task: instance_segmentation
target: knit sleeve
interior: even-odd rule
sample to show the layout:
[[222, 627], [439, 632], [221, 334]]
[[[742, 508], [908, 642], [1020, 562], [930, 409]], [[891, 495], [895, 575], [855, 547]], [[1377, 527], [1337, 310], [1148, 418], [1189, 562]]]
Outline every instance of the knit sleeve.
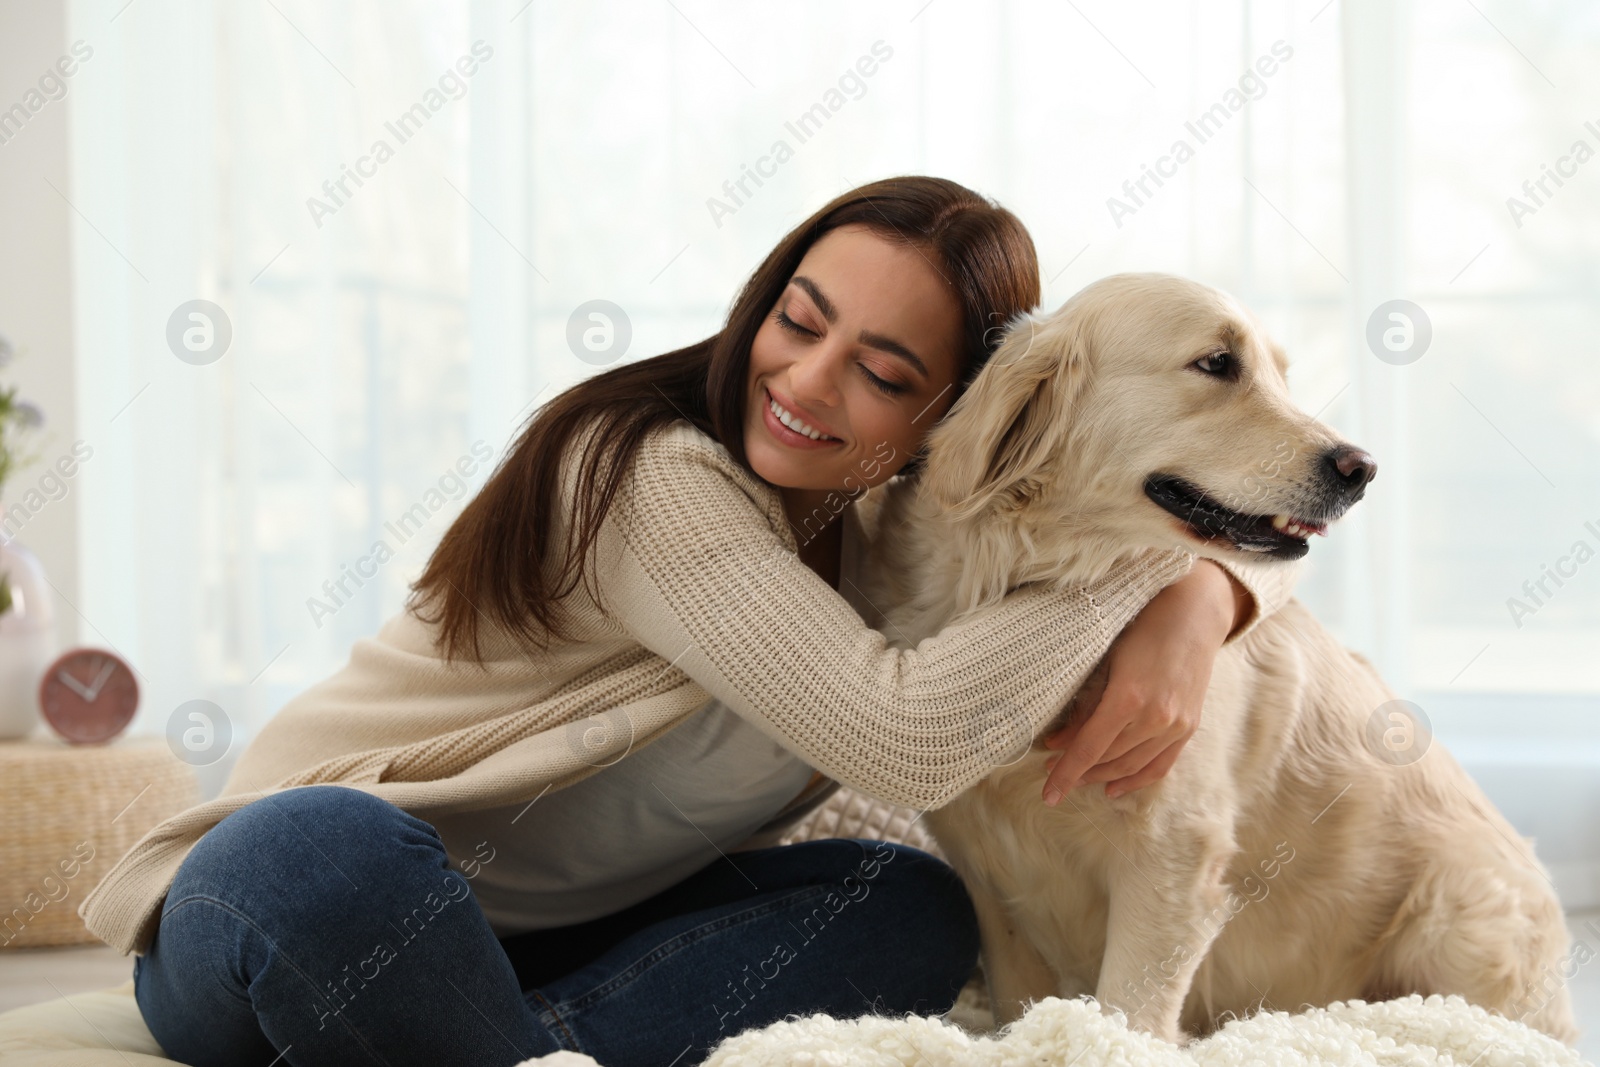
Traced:
[[670, 432], [644, 442], [601, 529], [594, 573], [600, 607], [634, 639], [830, 777], [880, 799], [921, 809], [938, 807], [1015, 755], [1060, 710], [1124, 627], [1158, 591], [1187, 572], [1194, 558], [1182, 551], [1146, 552], [1089, 586], [1057, 588], [1034, 582], [909, 649], [895, 649], [785, 543], [758, 495], [738, 483], [749, 475], [717, 449]]
[[1302, 567], [1301, 561], [1258, 561], [1231, 560], [1215, 562], [1238, 580], [1250, 594], [1254, 603], [1253, 611], [1245, 623], [1223, 643], [1227, 644], [1240, 640], [1265, 618], [1275, 613], [1289, 602]]

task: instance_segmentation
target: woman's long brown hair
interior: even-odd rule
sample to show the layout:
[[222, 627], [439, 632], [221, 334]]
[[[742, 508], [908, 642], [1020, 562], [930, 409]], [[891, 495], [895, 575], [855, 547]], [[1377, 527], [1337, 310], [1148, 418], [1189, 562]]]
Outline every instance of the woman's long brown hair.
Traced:
[[[933, 177], [903, 176], [869, 183], [837, 197], [785, 236], [742, 287], [720, 332], [687, 347], [610, 369], [564, 390], [536, 411], [509, 452], [444, 535], [408, 596], [407, 607], [425, 621], [436, 624], [447, 662], [466, 652], [479, 661], [479, 625], [490, 620], [519, 642], [543, 648], [550, 639], [565, 639], [557, 605], [585, 576], [585, 560], [642, 439], [654, 427], [683, 418], [723, 445], [735, 460], [749, 469], [744, 447], [745, 388], [752, 341], [811, 245], [834, 228], [854, 224], [921, 249], [943, 276], [962, 309], [964, 370], [954, 393], [958, 398], [998, 344], [1005, 324], [1041, 301], [1036, 249], [1024, 226], [1013, 214], [957, 183]], [[559, 461], [574, 434], [594, 419], [599, 428], [580, 461], [566, 544], [554, 545], [551, 517], [559, 505]], [[899, 473], [914, 475], [922, 459], [916, 455]], [[438, 606], [435, 615], [422, 614], [425, 603]], [[560, 569], [546, 566], [559, 550]]]

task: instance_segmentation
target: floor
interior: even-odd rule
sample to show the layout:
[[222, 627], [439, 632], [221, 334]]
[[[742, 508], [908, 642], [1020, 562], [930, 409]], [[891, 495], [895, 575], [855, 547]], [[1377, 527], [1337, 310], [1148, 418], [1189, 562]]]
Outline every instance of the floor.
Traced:
[[[131, 976], [131, 957], [122, 957], [103, 945], [78, 947], [0, 952], [0, 1012], [71, 993], [107, 988], [121, 984]], [[1579, 1026], [1584, 1030], [1578, 1046], [1585, 1059], [1600, 1065], [1600, 910], [1568, 916], [1575, 950], [1580, 942], [1590, 951], [1574, 951], [1573, 958], [1586, 960], [1569, 982]]]
[[1572, 931], [1575, 950], [1580, 941], [1594, 951], [1570, 983], [1575, 1013], [1582, 1032], [1577, 1046], [1584, 1057], [1592, 1063], [1600, 1063], [1600, 911], [1569, 915], [1569, 926]]
[[132, 957], [122, 957], [106, 945], [90, 945], [42, 949], [8, 950], [0, 953], [0, 1011], [56, 998], [60, 995], [110, 988], [131, 979]]

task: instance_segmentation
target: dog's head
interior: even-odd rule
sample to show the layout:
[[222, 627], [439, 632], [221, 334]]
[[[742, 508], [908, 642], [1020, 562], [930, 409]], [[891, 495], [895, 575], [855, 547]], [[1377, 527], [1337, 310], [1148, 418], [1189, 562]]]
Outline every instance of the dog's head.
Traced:
[[1092, 283], [1051, 315], [1018, 317], [987, 365], [930, 436], [925, 486], [952, 517], [990, 520], [1005, 515], [1034, 532], [1024, 537], [1035, 547], [1047, 528], [1113, 546], [1170, 547], [1175, 539], [1199, 554], [1289, 560], [1306, 554], [1310, 535], [1322, 533], [1362, 496], [1377, 469], [1373, 458], [1294, 406], [1287, 389], [1285, 356], [1237, 301], [1214, 289], [1167, 274], [1126, 274]]

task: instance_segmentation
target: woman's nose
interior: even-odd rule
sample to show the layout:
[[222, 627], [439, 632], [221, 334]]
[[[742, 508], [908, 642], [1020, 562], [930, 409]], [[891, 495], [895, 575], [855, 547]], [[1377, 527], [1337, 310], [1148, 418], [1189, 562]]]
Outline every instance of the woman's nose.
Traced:
[[788, 384], [798, 402], [812, 402], [819, 406], [831, 406], [837, 403], [840, 395], [838, 376], [842, 371], [844, 349], [823, 343], [811, 347], [789, 367]]

